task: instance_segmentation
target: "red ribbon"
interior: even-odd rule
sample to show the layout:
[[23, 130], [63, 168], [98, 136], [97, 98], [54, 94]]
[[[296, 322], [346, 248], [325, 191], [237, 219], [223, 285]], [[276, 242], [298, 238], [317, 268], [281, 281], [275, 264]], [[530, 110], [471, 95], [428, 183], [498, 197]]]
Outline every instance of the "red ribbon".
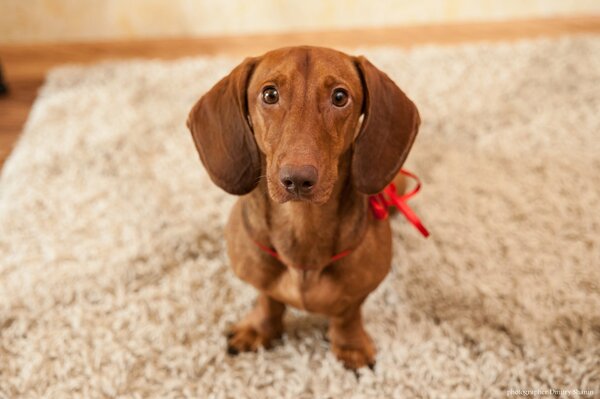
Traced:
[[[413, 210], [407, 205], [407, 200], [416, 195], [421, 190], [421, 181], [416, 175], [401, 168], [400, 173], [415, 180], [417, 184], [415, 188], [409, 192], [402, 195], [398, 195], [396, 187], [393, 183], [389, 184], [381, 193], [369, 196], [369, 204], [374, 217], [379, 220], [385, 220], [389, 215], [389, 207], [396, 207], [399, 211], [403, 213], [410, 223], [414, 225], [421, 233], [424, 237], [428, 237], [429, 233]], [[276, 259], [281, 260], [278, 252], [273, 248], [264, 245], [256, 241], [254, 241], [258, 248]], [[334, 262], [350, 254], [353, 249], [348, 249], [331, 257], [331, 262]], [[304, 267], [298, 267], [304, 269]]]
[[421, 190], [421, 181], [416, 175], [401, 168], [400, 173], [415, 180], [417, 184], [415, 188], [406, 194], [398, 195], [395, 185], [391, 182], [381, 193], [370, 196], [369, 201], [371, 209], [375, 218], [381, 220], [388, 218], [390, 207], [396, 207], [399, 211], [403, 213], [410, 223], [414, 225], [421, 233], [424, 237], [428, 237], [429, 233], [413, 210], [407, 205], [407, 200], [416, 195]]

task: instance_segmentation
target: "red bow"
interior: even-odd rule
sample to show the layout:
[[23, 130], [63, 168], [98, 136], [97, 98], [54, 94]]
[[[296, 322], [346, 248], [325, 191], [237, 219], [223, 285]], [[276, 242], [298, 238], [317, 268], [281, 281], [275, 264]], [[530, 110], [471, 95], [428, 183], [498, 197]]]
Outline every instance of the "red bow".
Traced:
[[423, 236], [428, 237], [429, 233], [413, 210], [407, 205], [407, 200], [414, 196], [420, 191], [421, 185], [420, 179], [414, 174], [401, 168], [400, 173], [415, 180], [417, 184], [413, 190], [403, 195], [398, 195], [395, 185], [392, 183], [387, 186], [381, 193], [370, 196], [369, 199], [370, 207], [375, 218], [382, 220], [387, 218], [389, 214], [388, 207], [395, 207], [404, 214], [407, 219], [411, 223], [421, 232]]

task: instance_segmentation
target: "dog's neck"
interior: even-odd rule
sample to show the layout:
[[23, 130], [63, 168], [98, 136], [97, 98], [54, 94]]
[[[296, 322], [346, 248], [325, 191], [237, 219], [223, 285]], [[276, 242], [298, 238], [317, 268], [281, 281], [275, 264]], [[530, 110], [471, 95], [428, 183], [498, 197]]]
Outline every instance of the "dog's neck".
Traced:
[[277, 250], [282, 260], [301, 265], [326, 265], [333, 255], [356, 246], [361, 239], [367, 223], [367, 196], [356, 191], [350, 179], [351, 150], [341, 157], [338, 166], [338, 177], [328, 201], [321, 205], [298, 201], [291, 201], [281, 204], [274, 201], [269, 196], [266, 182], [264, 178], [252, 193], [243, 198], [243, 209], [245, 225], [254, 239]]

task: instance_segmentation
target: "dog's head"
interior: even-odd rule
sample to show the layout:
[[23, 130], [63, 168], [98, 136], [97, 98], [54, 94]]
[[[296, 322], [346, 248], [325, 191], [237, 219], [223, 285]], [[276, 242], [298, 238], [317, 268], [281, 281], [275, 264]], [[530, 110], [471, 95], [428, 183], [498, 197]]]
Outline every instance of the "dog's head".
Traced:
[[353, 57], [334, 50], [314, 47], [292, 47], [272, 51], [261, 57], [246, 59], [199, 100], [190, 112], [187, 123], [202, 161], [213, 181], [227, 192], [240, 195], [248, 193], [256, 187], [262, 176], [266, 177], [269, 194], [274, 201], [303, 200], [320, 204], [328, 201], [339, 174], [339, 166], [342, 155], [351, 151], [351, 178], [355, 189], [366, 194], [377, 193], [390, 183], [404, 162], [417, 133], [420, 121], [417, 108], [386, 74], [379, 70], [363, 57]]

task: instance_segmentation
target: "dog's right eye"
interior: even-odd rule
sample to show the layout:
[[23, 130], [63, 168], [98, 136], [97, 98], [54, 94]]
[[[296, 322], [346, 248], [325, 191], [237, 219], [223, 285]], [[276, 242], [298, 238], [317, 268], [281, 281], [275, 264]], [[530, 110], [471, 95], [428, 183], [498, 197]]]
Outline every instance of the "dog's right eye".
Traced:
[[279, 99], [279, 95], [277, 89], [274, 87], [269, 86], [269, 87], [264, 88], [262, 94], [263, 101], [268, 104], [273, 104], [277, 103]]

